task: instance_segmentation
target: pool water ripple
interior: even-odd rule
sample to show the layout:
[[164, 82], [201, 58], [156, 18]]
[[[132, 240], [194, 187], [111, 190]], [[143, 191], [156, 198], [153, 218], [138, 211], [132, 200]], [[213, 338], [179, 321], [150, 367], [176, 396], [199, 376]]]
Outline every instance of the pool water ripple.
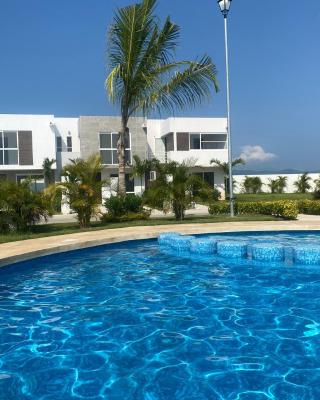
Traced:
[[[266, 400], [319, 400], [320, 394], [320, 268], [316, 266], [255, 265], [244, 260], [222, 260], [217, 258], [181, 257], [161, 252], [156, 241], [142, 241], [102, 247], [47, 257], [19, 264], [0, 270], [0, 400], [134, 399], [141, 400]], [[308, 241], [320, 245], [319, 234], [293, 234], [259, 235], [250, 234], [250, 240], [265, 241], [275, 240], [281, 243]]]

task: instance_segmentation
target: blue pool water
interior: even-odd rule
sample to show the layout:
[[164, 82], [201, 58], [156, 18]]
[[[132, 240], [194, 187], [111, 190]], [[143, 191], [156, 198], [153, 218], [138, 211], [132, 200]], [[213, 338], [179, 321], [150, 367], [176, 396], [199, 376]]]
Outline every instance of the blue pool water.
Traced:
[[[38, 399], [51, 400], [87, 399], [182, 400], [320, 400], [320, 266], [305, 266], [280, 264], [256, 265], [245, 260], [222, 260], [217, 257], [189, 257], [163, 253], [155, 241], [140, 241], [96, 248], [47, 257], [14, 265], [0, 270], [0, 400]], [[320, 244], [320, 234], [250, 234], [250, 240], [267, 242], [271, 240], [281, 244], [300, 243]], [[225, 239], [248, 240], [248, 236], [224, 235]]]

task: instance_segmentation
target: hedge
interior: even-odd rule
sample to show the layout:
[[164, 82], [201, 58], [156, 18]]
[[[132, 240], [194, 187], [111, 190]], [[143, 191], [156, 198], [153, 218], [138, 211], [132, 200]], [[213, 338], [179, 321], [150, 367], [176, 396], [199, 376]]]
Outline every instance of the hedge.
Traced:
[[298, 206], [299, 212], [303, 214], [314, 215], [320, 215], [320, 201], [318, 200], [301, 200], [297, 202]]
[[[298, 215], [299, 211], [297, 202], [288, 200], [282, 201], [272, 201], [265, 202], [261, 201], [257, 202], [241, 202], [235, 203], [235, 210], [236, 214], [240, 215], [249, 214], [254, 214], [271, 215], [276, 217], [280, 217], [286, 219], [296, 219]], [[228, 214], [230, 209], [228, 202], [216, 202], [209, 205], [209, 213], [217, 215], [222, 214]]]

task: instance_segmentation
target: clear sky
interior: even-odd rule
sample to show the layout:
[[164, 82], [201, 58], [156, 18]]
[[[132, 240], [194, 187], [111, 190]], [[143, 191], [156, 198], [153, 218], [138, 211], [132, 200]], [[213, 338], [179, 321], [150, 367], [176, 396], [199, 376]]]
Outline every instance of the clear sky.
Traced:
[[[320, 170], [320, 0], [315, 0], [233, 0], [229, 21], [232, 92], [232, 108], [234, 155], [244, 154], [250, 161], [247, 168], [292, 168], [304, 170]], [[58, 116], [107, 115], [118, 113], [109, 105], [104, 89], [104, 81], [106, 73], [106, 29], [111, 20], [114, 8], [130, 4], [132, 0], [1, 0], [0, 49], [1, 58], [0, 67], [0, 113], [54, 114]], [[214, 59], [219, 72], [220, 92], [207, 104], [194, 110], [186, 110], [183, 114], [187, 116], [225, 116], [225, 80], [223, 20], [215, 0], [159, 0], [158, 11], [160, 18], [170, 14], [173, 20], [182, 27], [182, 35], [177, 57], [192, 59], [207, 52]]]

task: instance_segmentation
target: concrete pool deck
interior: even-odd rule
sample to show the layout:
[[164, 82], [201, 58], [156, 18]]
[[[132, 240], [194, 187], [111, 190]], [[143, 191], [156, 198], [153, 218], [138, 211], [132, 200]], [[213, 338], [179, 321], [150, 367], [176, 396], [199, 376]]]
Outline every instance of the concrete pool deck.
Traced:
[[0, 267], [21, 261], [52, 254], [111, 243], [116, 243], [131, 240], [138, 240], [151, 238], [155, 238], [161, 233], [175, 231], [184, 234], [218, 233], [227, 232], [256, 231], [306, 230], [320, 230], [320, 218], [304, 216], [295, 221], [264, 221], [236, 222], [195, 224], [148, 226], [139, 226], [115, 229], [109, 229], [94, 231], [83, 232], [18, 241], [0, 244]]

